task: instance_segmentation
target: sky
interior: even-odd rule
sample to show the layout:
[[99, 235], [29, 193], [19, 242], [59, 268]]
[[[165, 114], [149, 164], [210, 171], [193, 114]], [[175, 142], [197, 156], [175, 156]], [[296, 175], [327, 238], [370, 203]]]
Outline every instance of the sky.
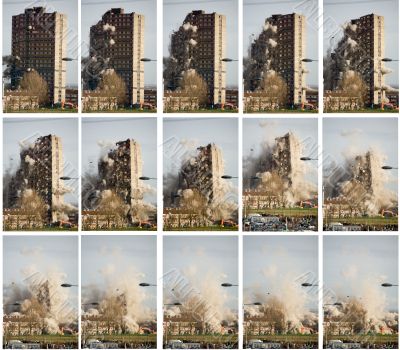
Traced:
[[398, 311], [397, 300], [398, 287], [381, 287], [381, 283], [387, 283], [398, 284], [398, 237], [394, 236], [381, 236], [324, 236], [323, 247], [324, 262], [323, 265], [324, 287], [332, 291], [324, 294], [328, 296], [332, 292], [339, 298], [349, 296], [360, 297], [365, 300], [375, 295], [379, 296], [381, 300], [385, 298], [387, 302], [387, 311]]
[[[61, 283], [79, 284], [78, 269], [78, 238], [75, 236], [5, 236], [3, 239], [3, 285], [7, 286], [13, 283], [25, 285], [28, 278], [38, 273], [45, 277], [49, 273], [61, 273], [65, 274], [64, 278]], [[78, 309], [78, 288], [72, 286], [69, 290], [68, 302], [76, 309]]]
[[[104, 271], [112, 271], [112, 278], [120, 279], [129, 278], [137, 279], [139, 283], [144, 282], [155, 284], [157, 283], [157, 251], [156, 236], [120, 236], [82, 236], [81, 248], [82, 256], [81, 264], [82, 270], [81, 274], [83, 291], [89, 286], [93, 285], [103, 290], [107, 289], [109, 282], [105, 276]], [[149, 287], [142, 290], [146, 295], [145, 304], [152, 309], [156, 309], [156, 287]], [[135, 274], [129, 277], [129, 273]]]
[[[275, 138], [283, 136], [290, 131], [300, 140], [304, 148], [303, 155], [313, 158], [318, 158], [318, 120], [309, 118], [250, 118], [243, 119], [243, 158], [259, 155], [263, 148], [262, 145], [266, 142], [271, 145], [274, 144]], [[315, 161], [306, 162], [308, 180], [317, 185], [318, 177], [317, 165]]]
[[[260, 300], [255, 300], [257, 296], [270, 294], [270, 296], [274, 296], [286, 298], [288, 302], [290, 297], [297, 297], [292, 295], [291, 291], [298, 293], [307, 292], [300, 284], [305, 282], [312, 283], [317, 283], [318, 275], [318, 236], [270, 236], [245, 236], [243, 242], [243, 297], [245, 303], [263, 302]], [[310, 289], [308, 294], [309, 298], [306, 298], [306, 307], [314, 311], [318, 309], [318, 291], [314, 289]]]
[[[3, 0], [3, 21], [2, 25], [3, 31], [3, 56], [7, 55], [11, 55], [12, 20], [12, 16], [24, 13], [25, 8], [39, 7], [41, 6], [46, 7], [47, 12], [58, 12], [67, 15], [67, 21], [68, 25], [67, 34], [67, 57], [77, 59], [78, 55], [78, 0], [21, 0]], [[67, 63], [67, 86], [78, 86], [78, 61], [76, 60]]]
[[[20, 164], [20, 150], [21, 152], [20, 142], [25, 141], [29, 143], [34, 143], [37, 138], [51, 134], [61, 137], [64, 162], [64, 176], [75, 177], [79, 177], [78, 156], [78, 120], [74, 118], [39, 118], [35, 117], [31, 118], [21, 118], [4, 118], [3, 137], [3, 174], [9, 169], [13, 174], [18, 168]], [[78, 204], [78, 180], [70, 180], [65, 184], [74, 189], [73, 193], [67, 193], [64, 197], [66, 203]]]
[[[195, 10], [202, 10], [207, 13], [211, 13], [215, 12], [226, 16], [226, 42], [227, 40], [226, 53], [227, 57], [235, 60], [239, 60], [238, 43], [238, 4], [237, 0], [187, 0], [183, 2], [172, 0], [163, 0], [163, 57], [169, 57], [170, 35], [182, 25], [186, 15]], [[226, 80], [227, 86], [234, 87], [238, 87], [238, 62], [231, 62], [226, 64]]]
[[[143, 166], [143, 176], [157, 178], [157, 122], [156, 118], [149, 117], [139, 118], [104, 118], [106, 117], [96, 118], [89, 117], [87, 118], [82, 118], [82, 174], [88, 172], [97, 174], [97, 164], [100, 157], [103, 153], [100, 144], [106, 145], [105, 150], [115, 147], [116, 142], [127, 140], [128, 138], [136, 140], [141, 146]], [[157, 200], [155, 193], [145, 193], [145, 200], [155, 204]], [[151, 180], [146, 183], [156, 189], [156, 181]]]
[[[225, 283], [238, 284], [238, 244], [237, 237], [231, 236], [165, 236], [163, 246], [163, 257], [164, 261], [163, 268], [163, 275], [167, 275], [171, 270], [176, 269], [188, 279], [191, 286], [198, 290], [207, 292], [207, 287], [217, 291], [225, 301], [225, 305], [232, 310], [238, 310], [238, 287], [222, 287], [220, 283]], [[164, 289], [164, 302], [173, 300], [170, 292]]]
[[[157, 41], [156, 37], [157, 33], [157, 4], [156, 0], [145, 0], [117, 1], [82, 0], [82, 10], [81, 15], [82, 21], [81, 25], [82, 33], [82, 56], [88, 56], [89, 45], [90, 27], [95, 24], [100, 20], [104, 13], [113, 8], [123, 8], [126, 13], [134, 12], [145, 16], [145, 37], [144, 54], [143, 58], [157, 59]], [[145, 75], [145, 86], [154, 86], [157, 84], [156, 71], [156, 62], [144, 62]]]
[[[324, 54], [331, 49], [331, 39], [333, 35], [335, 46], [342, 36], [342, 26], [351, 20], [373, 13], [384, 17], [385, 39], [385, 57], [391, 58], [395, 60], [399, 60], [399, 20], [398, 16], [399, 12], [399, 4], [398, 0], [381, 0], [369, 1], [357, 0], [345, 1], [339, 4], [334, 0], [326, 0], [324, 3], [324, 41]], [[384, 64], [389, 68], [393, 70], [393, 72], [385, 76], [385, 82], [398, 88], [398, 76], [399, 72], [398, 67], [398, 62], [389, 62]]]
[[[323, 123], [323, 163], [325, 168], [334, 162], [337, 164], [344, 164], [345, 160], [349, 158], [353, 159], [357, 155], [364, 154], [369, 150], [373, 149], [387, 157], [385, 165], [389, 165], [394, 167], [398, 167], [398, 138], [397, 134], [398, 126], [397, 118], [347, 118], [324, 118]], [[392, 170], [385, 173], [389, 178], [386, 187], [397, 193], [397, 170]]]
[[[170, 173], [177, 174], [180, 170], [182, 150], [187, 149], [195, 151], [198, 146], [205, 146], [210, 143], [214, 143], [221, 149], [224, 162], [225, 174], [237, 177], [239, 172], [238, 165], [238, 122], [236, 118], [185, 118], [180, 117], [176, 118], [164, 118], [164, 153], [163, 157], [164, 171], [164, 176]], [[237, 179], [226, 180], [233, 181], [234, 185], [237, 186]]]
[[[276, 14], [287, 14], [296, 13], [304, 15], [307, 19], [306, 28], [306, 56], [303, 58], [308, 58], [318, 60], [318, 0], [305, 0], [284, 1], [268, 0], [260, 2], [260, 4], [253, 0], [243, 0], [243, 57], [247, 57], [250, 44], [253, 34], [257, 37], [261, 32], [266, 18]], [[318, 87], [318, 66], [316, 61], [311, 63], [306, 63], [307, 67], [310, 72], [306, 77], [308, 86]]]

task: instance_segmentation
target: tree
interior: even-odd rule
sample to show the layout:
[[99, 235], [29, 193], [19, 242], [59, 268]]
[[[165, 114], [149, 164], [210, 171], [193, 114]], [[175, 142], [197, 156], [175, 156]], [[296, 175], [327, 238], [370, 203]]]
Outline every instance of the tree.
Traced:
[[266, 97], [269, 102], [271, 109], [276, 105], [278, 107], [286, 105], [287, 93], [287, 85], [283, 78], [278, 74], [274, 71], [269, 71], [264, 74], [264, 78], [261, 82], [261, 94]]
[[340, 90], [342, 90], [344, 96], [349, 98], [353, 104], [358, 104], [358, 107], [362, 107], [365, 103], [367, 91], [367, 87], [365, 83], [360, 74], [354, 71], [347, 71], [343, 74], [343, 78], [341, 81], [340, 86]]
[[118, 105], [125, 105], [127, 102], [127, 98], [126, 91], [127, 93], [126, 85], [123, 79], [112, 69], [108, 69], [104, 74], [100, 83], [99, 86], [100, 91], [106, 96], [111, 98], [116, 96]]
[[24, 73], [20, 85], [21, 90], [25, 92], [28, 96], [37, 96], [39, 105], [44, 105], [49, 102], [48, 87], [47, 83], [40, 75], [36, 70], [31, 70]]
[[122, 198], [118, 194], [110, 190], [106, 190], [101, 193], [101, 196], [97, 210], [105, 219], [107, 223], [107, 228], [109, 229], [113, 226], [120, 227], [124, 226], [127, 222], [127, 208]]
[[186, 71], [183, 75], [182, 80], [180, 85], [182, 90], [186, 96], [191, 97], [196, 97], [198, 101], [199, 106], [206, 105], [208, 101], [208, 90], [207, 85], [203, 78], [193, 69], [191, 69]]
[[31, 189], [28, 189], [23, 192], [19, 202], [19, 206], [23, 215], [26, 215], [28, 223], [29, 229], [35, 222], [39, 222], [43, 224], [46, 220], [48, 207], [44, 201], [37, 192]]

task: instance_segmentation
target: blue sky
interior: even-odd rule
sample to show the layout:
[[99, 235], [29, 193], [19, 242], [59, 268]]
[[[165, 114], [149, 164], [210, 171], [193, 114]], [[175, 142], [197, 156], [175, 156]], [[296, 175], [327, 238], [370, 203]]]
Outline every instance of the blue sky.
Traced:
[[[261, 32], [266, 19], [272, 15], [277, 14], [285, 14], [296, 13], [303, 14], [307, 18], [306, 31], [306, 58], [314, 59], [318, 60], [318, 24], [317, 20], [318, 16], [318, 1], [314, 0], [298, 1], [300, 0], [288, 1], [263, 1], [258, 4], [253, 0], [244, 0], [243, 15], [243, 56], [247, 57], [250, 44], [250, 39], [253, 34], [257, 37]], [[306, 64], [310, 72], [306, 77], [308, 86], [318, 86], [318, 66], [316, 62]]]
[[[233, 59], [239, 60], [238, 43], [238, 4], [237, 0], [219, 0], [205, 1], [187, 0], [182, 2], [171, 0], [163, 0], [163, 56], [168, 58], [169, 54], [170, 36], [172, 32], [178, 30], [182, 24], [187, 14], [194, 10], [203, 10], [207, 13], [211, 13], [215, 12], [226, 16], [226, 37], [227, 41], [226, 52], [227, 57]], [[231, 86], [238, 87], [238, 62], [231, 62], [226, 64], [226, 78], [227, 86]]]
[[[88, 172], [97, 174], [97, 164], [100, 156], [105, 154], [101, 151], [114, 147], [116, 142], [122, 141], [130, 138], [139, 142], [141, 146], [143, 166], [143, 176], [157, 178], [157, 123], [156, 118], [149, 117], [139, 118], [108, 118], [102, 117], [100, 118], [83, 118], [82, 125], [82, 174]], [[156, 195], [146, 193], [146, 200], [156, 203]], [[156, 181], [152, 180], [147, 183], [156, 189]], [[108, 146], [102, 149], [98, 143]]]
[[[20, 141], [34, 142], [39, 137], [51, 134], [61, 137], [63, 150], [64, 164], [64, 176], [74, 177], [78, 177], [78, 120], [74, 118], [40, 118], [35, 117], [31, 118], [4, 118], [3, 141], [3, 173], [10, 168], [14, 174], [20, 164]], [[75, 192], [66, 194], [64, 198], [66, 202], [77, 204], [78, 200], [78, 180], [66, 181], [66, 185], [73, 188]]]
[[[318, 275], [318, 236], [270, 236], [248, 236], [244, 237], [243, 246], [243, 275], [244, 303], [262, 302], [264, 300], [253, 300], [259, 295], [267, 295], [276, 296], [297, 297], [290, 294], [284, 294], [292, 289], [298, 293], [305, 292], [304, 287], [299, 286], [304, 282], [317, 283]], [[313, 289], [313, 293], [309, 293], [306, 303], [307, 308], [315, 311], [318, 307], [317, 295], [317, 291]]]
[[[131, 278], [139, 283], [144, 282], [152, 284], [157, 284], [157, 251], [156, 236], [114, 236], [83, 236], [81, 244], [82, 259], [81, 261], [82, 271], [81, 275], [82, 279], [82, 288], [84, 289], [91, 285], [97, 286], [100, 290], [104, 290], [109, 286], [109, 282], [105, 276], [104, 271], [108, 271], [112, 268], [112, 278], [119, 280], [127, 279]], [[147, 295], [145, 302], [148, 307], [156, 310], [156, 287], [147, 287], [140, 290]]]
[[[397, 118], [324, 118], [323, 123], [323, 163], [325, 167], [334, 162], [337, 164], [344, 164], [345, 160], [349, 157], [353, 158], [357, 155], [363, 154], [372, 149], [387, 157], [385, 165], [390, 165], [394, 167], [398, 167], [398, 135], [397, 137], [398, 123]], [[385, 174], [390, 178], [385, 187], [397, 192], [397, 171], [389, 171]]]
[[323, 242], [324, 248], [324, 262], [323, 264], [324, 286], [340, 298], [349, 296], [360, 297], [365, 300], [375, 295], [379, 296], [381, 300], [385, 298], [388, 310], [398, 310], [397, 301], [398, 287], [386, 288], [380, 287], [383, 282], [398, 284], [398, 236], [381, 236], [325, 236]]
[[[226, 282], [238, 285], [238, 242], [237, 237], [229, 236], [222, 237], [210, 236], [165, 236], [163, 246], [164, 251], [163, 256], [164, 261], [163, 268], [164, 275], [176, 268], [181, 273], [189, 280], [191, 286], [201, 291], [207, 290], [207, 285], [211, 288], [215, 289], [225, 301], [225, 303], [230, 309], [234, 310], [238, 309], [237, 299], [238, 287], [232, 287], [224, 288], [219, 284]], [[168, 291], [164, 291], [164, 301], [170, 297]]]
[[[283, 136], [289, 131], [296, 135], [298, 139], [302, 142], [304, 149], [304, 155], [313, 158], [319, 157], [317, 152], [318, 144], [318, 120], [309, 118], [247, 118], [243, 120], [243, 158], [251, 156], [258, 156], [263, 149], [262, 146], [266, 141], [269, 145], [273, 145], [275, 138]], [[307, 163], [307, 176], [309, 181], [317, 184], [317, 162], [311, 161]]]
[[[29, 0], [25, 1], [3, 0], [3, 21], [2, 25], [3, 31], [3, 55], [11, 55], [12, 16], [24, 13], [25, 8], [39, 7], [40, 6], [46, 7], [47, 12], [58, 12], [67, 15], [68, 30], [67, 31], [67, 57], [76, 59], [78, 56], [78, 0]], [[78, 61], [67, 62], [67, 85], [78, 86]]]
[[[88, 56], [90, 27], [98, 22], [101, 18], [103, 14], [112, 8], [123, 8], [127, 14], [133, 12], [141, 14], [145, 16], [145, 34], [144, 57], [152, 59], [157, 59], [157, 42], [156, 38], [157, 32], [157, 16], [156, 18], [157, 7], [156, 0], [107, 1], [87, 0], [82, 0], [82, 22], [81, 26], [82, 32], [82, 56]], [[145, 86], [151, 85], [154, 86], [157, 84], [156, 73], [156, 62], [147, 62], [144, 64], [145, 68]]]
[[[13, 282], [17, 284], [26, 285], [25, 280], [35, 274], [45, 277], [50, 273], [63, 273], [65, 275], [61, 283], [79, 284], [78, 271], [78, 238], [75, 236], [5, 236], [3, 239], [3, 286], [9, 285]], [[76, 309], [78, 308], [78, 288], [72, 287], [67, 289], [69, 293], [68, 300], [72, 306]], [[64, 293], [67, 290], [63, 289]]]
[[[399, 4], [398, 0], [388, 0], [364, 1], [353, 0], [351, 1], [345, 1], [341, 4], [334, 0], [326, 0], [324, 3], [324, 41], [324, 55], [330, 47], [331, 41], [331, 37], [335, 35], [334, 43], [338, 42], [342, 36], [342, 26], [351, 20], [373, 13], [384, 17], [385, 27], [385, 56], [397, 60], [399, 59], [399, 20], [398, 16], [399, 12]], [[394, 72], [385, 76], [385, 80], [389, 85], [398, 86], [398, 62], [390, 62], [384, 64]]]

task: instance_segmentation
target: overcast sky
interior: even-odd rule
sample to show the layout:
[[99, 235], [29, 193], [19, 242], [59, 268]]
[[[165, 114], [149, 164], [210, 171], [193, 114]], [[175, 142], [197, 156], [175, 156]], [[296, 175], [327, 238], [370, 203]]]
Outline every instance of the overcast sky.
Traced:
[[[29, 8], [42, 6], [46, 8], [48, 12], [58, 12], [67, 15], [67, 21], [68, 25], [67, 34], [67, 57], [75, 59], [78, 59], [78, 0], [23, 0], [3, 0], [3, 21], [2, 25], [3, 31], [3, 55], [11, 55], [12, 15], [24, 14], [25, 8]], [[74, 60], [66, 63], [67, 67], [67, 85], [78, 86], [78, 61]]]
[[[297, 13], [306, 16], [306, 53], [304, 58], [308, 58], [318, 60], [318, 0], [305, 0], [284, 1], [268, 0], [260, 2], [260, 4], [253, 0], [243, 0], [243, 57], [248, 57], [248, 52], [251, 42], [257, 37], [262, 31], [266, 19], [271, 16], [277, 14], [286, 14]], [[308, 86], [318, 87], [318, 66], [316, 61], [311, 63], [306, 63], [307, 67], [310, 72], [306, 77]]]
[[[134, 12], [145, 16], [145, 31], [144, 54], [143, 58], [157, 59], [157, 42], [156, 38], [157, 34], [157, 5], [156, 0], [142, 0], [120, 1], [116, 0], [110, 1], [86, 0], [82, 0], [82, 53], [83, 57], [88, 55], [90, 39], [90, 27], [100, 21], [104, 13], [113, 8], [123, 8], [126, 13]], [[154, 87], [157, 83], [156, 74], [156, 62], [144, 62], [145, 75], [145, 86], [153, 85]]]
[[[64, 176], [75, 177], [79, 177], [78, 158], [78, 120], [74, 118], [19, 118], [4, 118], [3, 139], [3, 173], [10, 169], [14, 174], [20, 164], [20, 153], [21, 149], [20, 142], [34, 143], [39, 137], [46, 136], [50, 134], [61, 137], [64, 162]], [[71, 180], [66, 182], [66, 185], [73, 188], [75, 192], [64, 195], [65, 201], [74, 204], [78, 203], [78, 180]]]
[[[326, 0], [324, 3], [324, 55], [331, 50], [330, 46], [332, 41], [336, 45], [343, 35], [342, 25], [354, 19], [373, 13], [377, 15], [384, 16], [385, 57], [391, 58], [395, 60], [399, 60], [399, 0], [379, 0], [371, 1], [355, 0], [339, 2], [334, 0]], [[398, 86], [398, 62], [390, 62], [384, 64], [394, 72], [385, 75], [385, 80], [389, 85]], [[335, 39], [331, 40], [332, 36]]]
[[[171, 0], [163, 0], [163, 57], [169, 57], [170, 37], [173, 31], [177, 31], [182, 24], [187, 14], [195, 10], [202, 10], [208, 13], [218, 13], [226, 16], [226, 53], [227, 57], [235, 60], [239, 60], [238, 43], [238, 4], [237, 0], [209, 0], [205, 1], [189, 0], [182, 2]], [[226, 80], [227, 86], [231, 86], [238, 87], [238, 62], [226, 63]]]
[[[300, 284], [306, 282], [313, 283], [317, 283], [318, 275], [318, 236], [245, 236], [243, 243], [243, 283], [244, 293], [243, 297], [245, 303], [262, 302], [264, 300], [254, 300], [262, 296], [267, 297], [267, 293], [278, 298], [283, 298], [282, 302], [293, 302], [288, 298], [294, 298], [298, 297], [294, 293], [299, 294], [306, 292]], [[304, 298], [306, 307], [313, 311], [317, 310], [318, 306], [317, 291], [313, 293], [308, 293], [308, 298]]]
[[[59, 273], [63, 274], [60, 283], [79, 284], [78, 271], [78, 238], [75, 236], [5, 236], [3, 239], [3, 285], [7, 286], [14, 282], [17, 284], [26, 285], [28, 281], [33, 280], [33, 276], [43, 276], [43, 278], [48, 278], [49, 274]], [[67, 288], [63, 288], [63, 292], [69, 291], [68, 300], [76, 310], [78, 307], [78, 287]]]
[[[222, 287], [220, 283], [225, 283], [238, 284], [238, 244], [237, 237], [227, 236], [223, 237], [209, 236], [165, 236], [163, 245], [164, 255], [163, 274], [166, 275], [172, 270], [176, 270], [188, 280], [191, 286], [200, 291], [204, 297], [211, 290], [218, 294], [217, 297], [222, 298], [226, 306], [233, 310], [238, 310], [238, 287]], [[173, 297], [169, 291], [164, 289], [164, 301], [171, 301]]]
[[323, 271], [324, 279], [324, 288], [331, 290], [339, 298], [344, 298], [348, 295], [366, 300], [372, 300], [375, 296], [386, 303], [387, 310], [394, 311], [398, 310], [397, 299], [398, 287], [388, 288], [381, 287], [382, 283], [386, 282], [394, 284], [398, 284], [398, 236], [380, 236], [325, 236], [323, 241], [324, 249], [323, 255], [324, 257]]
[[[237, 177], [239, 172], [238, 165], [238, 122], [236, 118], [186, 118], [179, 117], [175, 118], [164, 118], [163, 122], [164, 130], [163, 138], [164, 148], [163, 158], [164, 176], [170, 173], [178, 174], [182, 161], [188, 158], [188, 151], [196, 154], [196, 148], [200, 146], [205, 146], [211, 143], [215, 143], [221, 150], [224, 162], [225, 174]], [[226, 180], [231, 181], [237, 186], [237, 179]]]
[[[290, 131], [298, 138], [303, 146], [303, 155], [313, 158], [318, 158], [318, 120], [314, 118], [255, 118], [247, 119], [243, 119], [243, 157], [244, 159], [250, 156], [254, 157], [258, 156], [263, 149], [263, 144], [273, 145], [277, 137], [283, 136]], [[307, 166], [307, 180], [313, 183], [317, 184], [318, 178], [318, 170], [316, 161], [305, 162]]]
[[[115, 148], [115, 142], [124, 141], [130, 138], [135, 140], [139, 143], [141, 147], [143, 166], [143, 176], [157, 178], [157, 123], [156, 118], [149, 117], [139, 118], [91, 118], [87, 117], [82, 119], [82, 174], [88, 172], [98, 174], [98, 162], [100, 156], [104, 156], [107, 150]], [[145, 193], [145, 200], [156, 204], [156, 193]], [[156, 180], [146, 181], [151, 187], [156, 188]], [[99, 146], [104, 145], [104, 147]]]
[[[389, 165], [394, 167], [398, 167], [398, 135], [397, 137], [398, 123], [397, 118], [346, 118], [324, 118], [323, 123], [323, 164], [325, 169], [334, 162], [339, 165], [345, 163], [346, 159], [354, 159], [355, 156], [365, 154], [368, 150], [373, 150], [387, 158], [384, 165]], [[397, 193], [397, 170], [386, 171], [388, 179], [386, 186]]]
[[[156, 236], [152, 235], [146, 236], [82, 236], [82, 246], [81, 250], [82, 258], [81, 264], [82, 268], [82, 288], [84, 290], [90, 286], [95, 286], [101, 290], [106, 290], [113, 281], [119, 280], [136, 281], [137, 283], [146, 282], [152, 284], [157, 284], [157, 253]], [[141, 291], [146, 293], [145, 304], [152, 309], [156, 309], [156, 287], [142, 288]], [[110, 271], [109, 277], [104, 271]]]

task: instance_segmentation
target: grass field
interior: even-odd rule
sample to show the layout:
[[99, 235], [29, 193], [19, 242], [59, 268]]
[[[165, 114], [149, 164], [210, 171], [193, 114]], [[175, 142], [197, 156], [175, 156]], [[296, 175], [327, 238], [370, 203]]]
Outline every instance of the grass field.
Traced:
[[[298, 343], [314, 343], [318, 342], [318, 334], [305, 335], [299, 334], [290, 334], [286, 335], [282, 334], [283, 335], [247, 335], [247, 340], [256, 339], [263, 340], [261, 341], [268, 342], [277, 342]], [[245, 342], [246, 338], [246, 335], [243, 336]]]
[[355, 334], [357, 335], [328, 335], [326, 338], [324, 335], [324, 345], [326, 342], [326, 340], [339, 340], [347, 342], [363, 343], [376, 344], [394, 343], [398, 344], [398, 334], [380, 335], [379, 334], [375, 335], [359, 335]]
[[[354, 111], [348, 110], [341, 110], [340, 113], [397, 113], [398, 115], [399, 111], [397, 110], [390, 110], [372, 109], [362, 109], [358, 110], [352, 110]], [[324, 113], [338, 113], [338, 111], [324, 111]]]
[[28, 342], [46, 344], [62, 344], [73, 343], [77, 344], [78, 342], [78, 336], [76, 335], [58, 335], [54, 334], [56, 335], [28, 335], [12, 336], [8, 335], [3, 337], [4, 342], [6, 341], [15, 340], [19, 340], [24, 342]]
[[205, 334], [207, 335], [180, 335], [178, 336], [168, 335], [167, 339], [164, 335], [164, 342], [166, 342], [170, 340], [180, 340], [185, 342], [202, 343], [218, 344], [231, 343], [237, 343], [238, 341], [238, 335], [225, 335], [227, 334], [222, 335], [222, 334], [209, 335]]
[[[343, 224], [356, 224], [374, 226], [394, 225], [398, 225], [398, 218], [396, 217], [390, 217], [386, 218], [384, 217], [379, 216], [375, 217], [361, 217], [339, 218], [335, 218], [329, 219], [328, 223], [330, 222], [339, 222]], [[326, 218], [324, 218], [324, 224], [326, 224], [327, 222]]]
[[263, 214], [276, 215], [283, 216], [292, 217], [317, 216], [318, 209], [316, 208], [277, 208], [273, 209], [247, 209], [246, 212], [248, 214], [254, 213]]
[[[157, 339], [157, 335], [155, 334], [150, 334], [146, 335], [140, 334], [109, 334], [105, 335], [87, 335], [85, 340], [94, 339], [104, 342], [108, 342], [129, 343], [156, 343]], [[82, 338], [82, 342], [85, 336], [83, 333]]]
[[211, 226], [205, 226], [201, 227], [183, 227], [179, 228], [175, 227], [164, 227], [163, 231], [238, 231], [238, 227], [229, 227]]

